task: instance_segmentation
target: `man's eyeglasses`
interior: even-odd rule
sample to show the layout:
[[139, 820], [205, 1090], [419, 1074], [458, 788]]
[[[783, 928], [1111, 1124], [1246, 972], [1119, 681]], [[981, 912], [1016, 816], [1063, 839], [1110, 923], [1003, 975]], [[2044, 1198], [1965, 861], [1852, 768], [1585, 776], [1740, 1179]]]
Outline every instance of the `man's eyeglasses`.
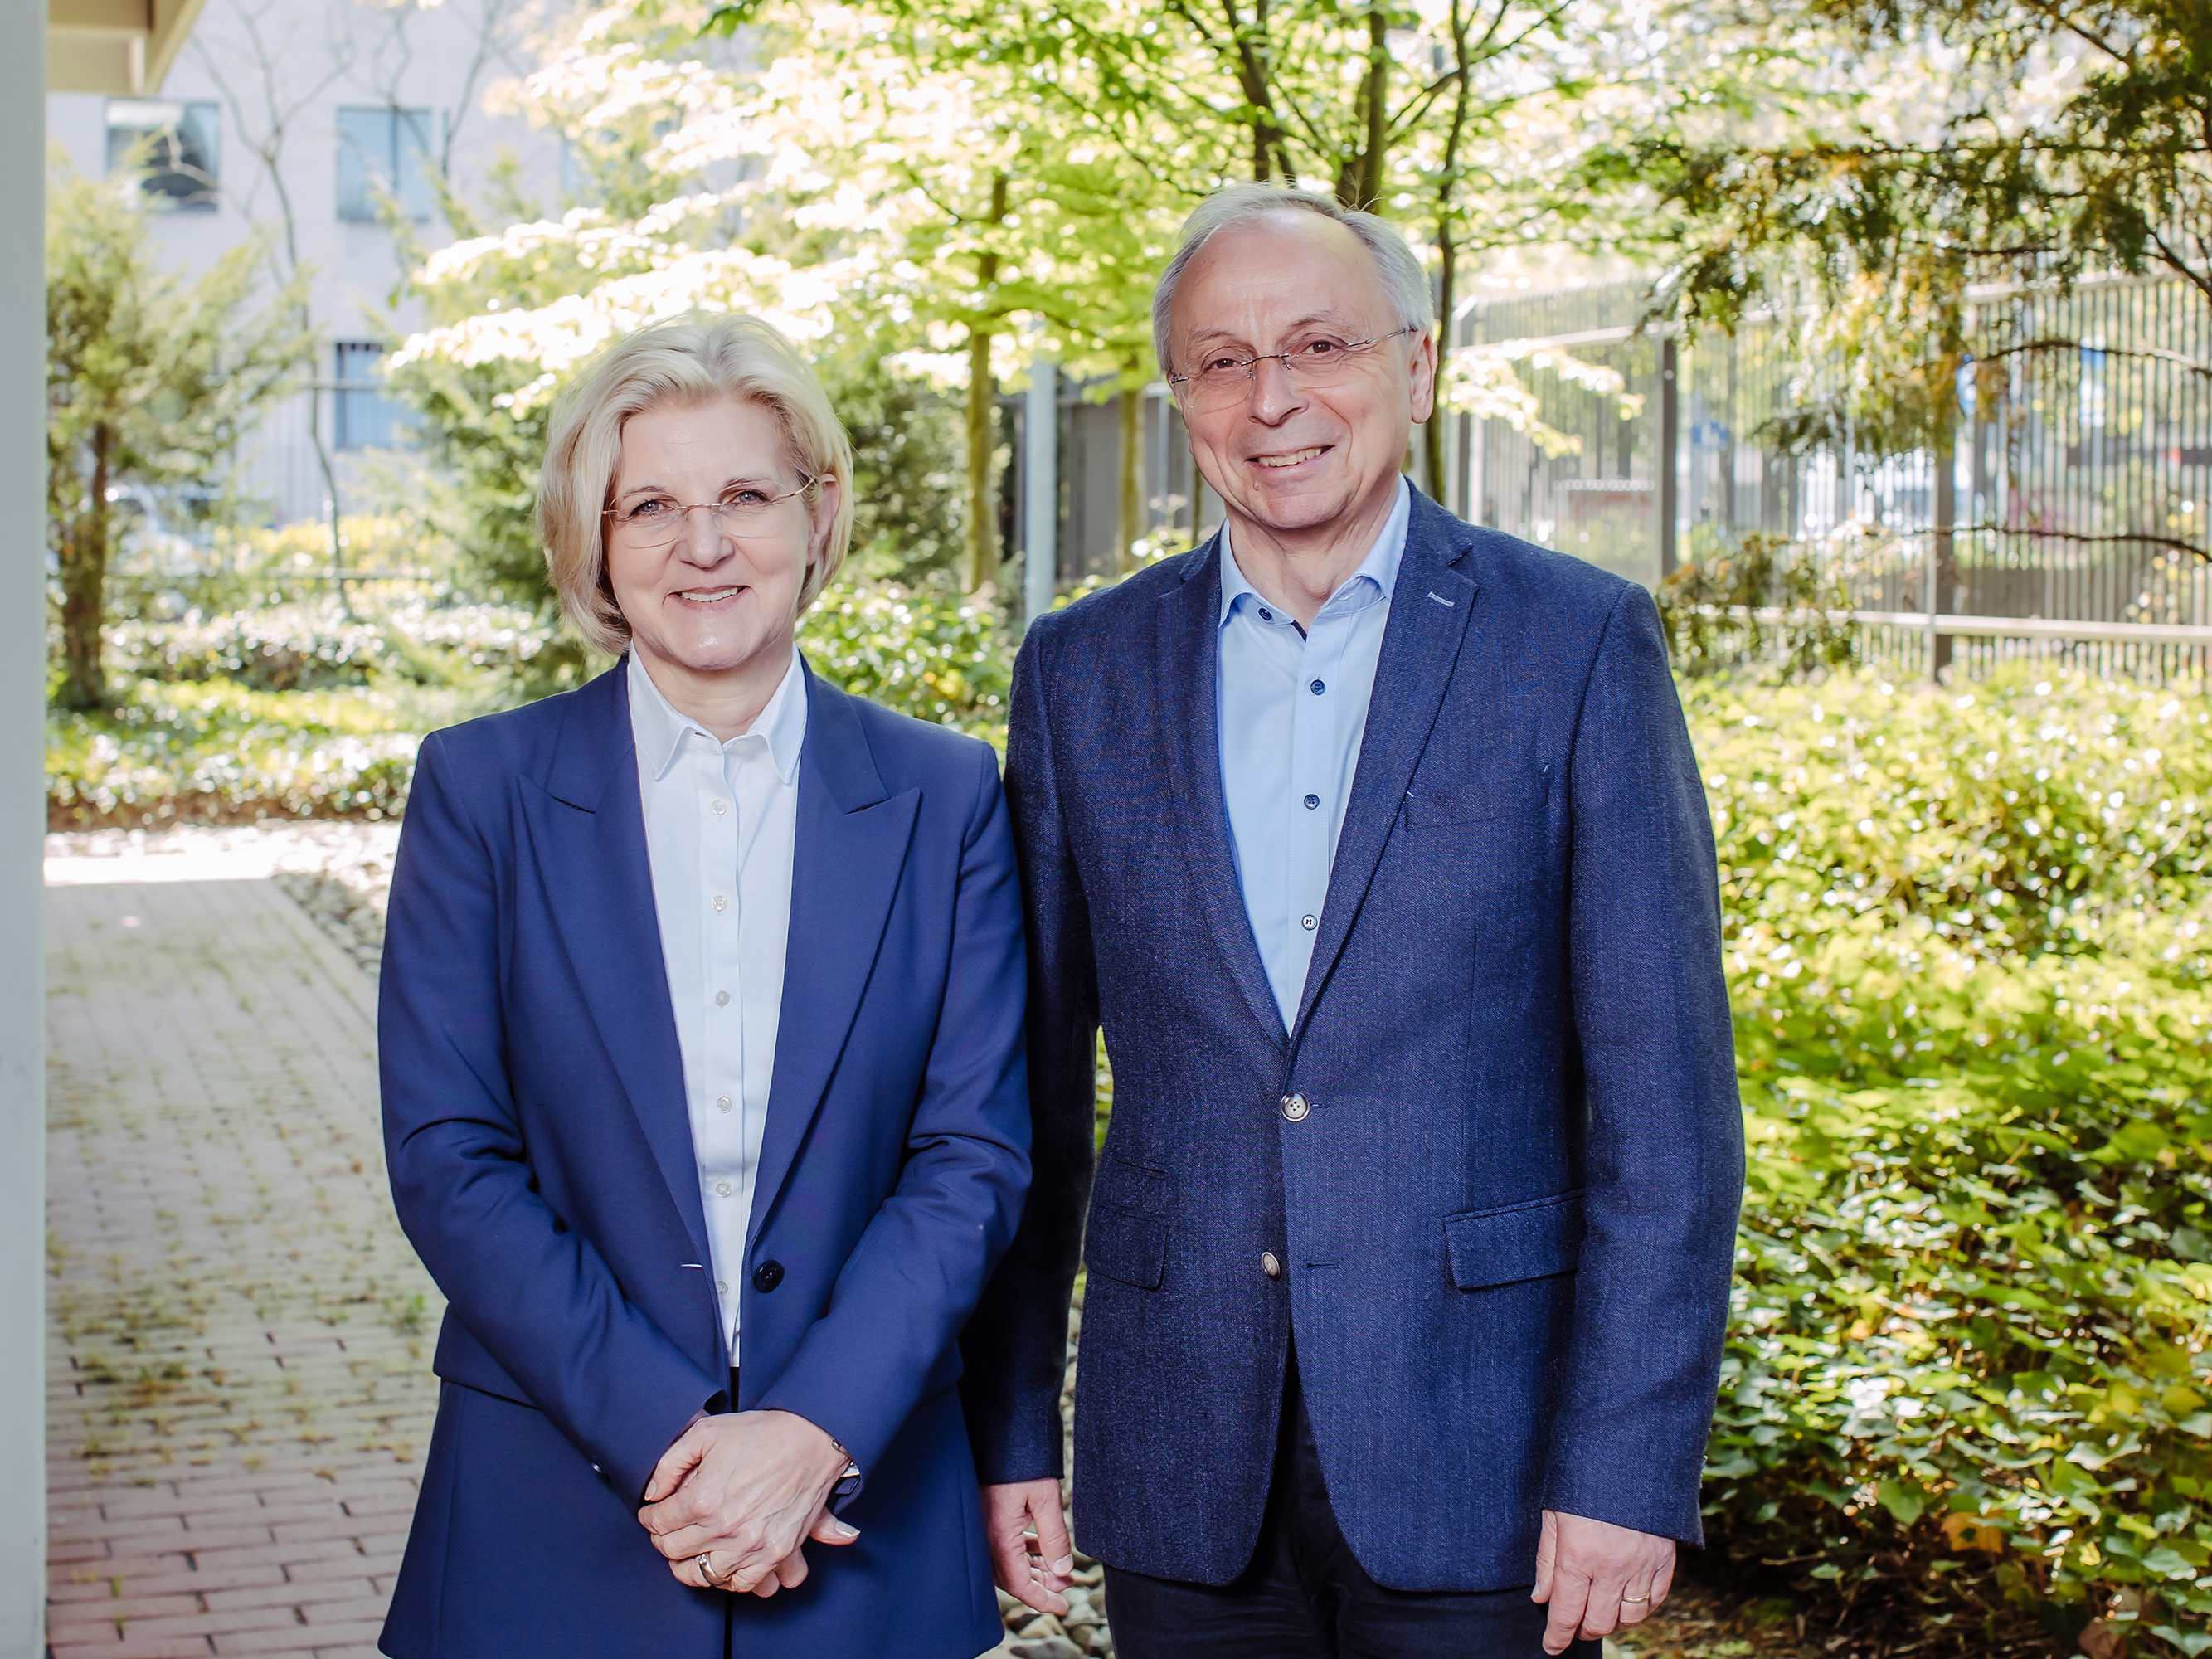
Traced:
[[1302, 338], [1285, 351], [1248, 358], [1218, 352], [1207, 356], [1189, 374], [1169, 377], [1168, 383], [1194, 410], [1213, 413], [1243, 401], [1250, 394], [1259, 362], [1279, 361], [1295, 385], [1306, 388], [1338, 384], [1386, 340], [1423, 331], [1416, 325], [1408, 325], [1376, 338], [1347, 343], [1331, 336], [1316, 334]]
[[774, 495], [750, 485], [734, 489], [716, 502], [685, 505], [664, 495], [649, 495], [605, 510], [611, 543], [630, 550], [654, 550], [672, 544], [684, 535], [691, 511], [706, 510], [718, 534], [735, 538], [760, 536], [775, 527], [775, 510], [781, 502], [803, 495], [822, 480], [810, 476], [794, 489]]

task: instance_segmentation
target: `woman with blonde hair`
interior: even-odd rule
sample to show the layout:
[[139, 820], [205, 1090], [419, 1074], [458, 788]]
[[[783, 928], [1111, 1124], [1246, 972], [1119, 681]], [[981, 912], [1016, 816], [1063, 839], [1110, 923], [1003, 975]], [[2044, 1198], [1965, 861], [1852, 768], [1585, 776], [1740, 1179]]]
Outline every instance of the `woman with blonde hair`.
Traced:
[[732, 314], [659, 324], [611, 344], [556, 408], [538, 507], [550, 568], [568, 619], [617, 665], [578, 690], [431, 735], [422, 747], [392, 890], [380, 1007], [383, 1111], [394, 1199], [410, 1237], [450, 1302], [435, 1356], [441, 1401], [408, 1547], [380, 1644], [395, 1659], [719, 1659], [726, 1654], [969, 1659], [1000, 1635], [958, 1391], [960, 1330], [1018, 1222], [1029, 1176], [1021, 908], [995, 759], [987, 744], [882, 710], [823, 684], [794, 647], [796, 624], [843, 560], [853, 517], [851, 448], [804, 359], [766, 323]]

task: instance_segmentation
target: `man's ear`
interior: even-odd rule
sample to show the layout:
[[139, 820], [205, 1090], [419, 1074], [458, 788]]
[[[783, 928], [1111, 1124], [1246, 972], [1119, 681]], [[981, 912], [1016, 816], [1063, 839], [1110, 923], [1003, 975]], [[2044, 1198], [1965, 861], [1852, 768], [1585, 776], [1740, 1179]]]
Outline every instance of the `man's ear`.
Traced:
[[1409, 367], [1409, 399], [1412, 420], [1417, 424], [1427, 422], [1435, 414], [1439, 362], [1437, 336], [1425, 331], [1415, 343]]

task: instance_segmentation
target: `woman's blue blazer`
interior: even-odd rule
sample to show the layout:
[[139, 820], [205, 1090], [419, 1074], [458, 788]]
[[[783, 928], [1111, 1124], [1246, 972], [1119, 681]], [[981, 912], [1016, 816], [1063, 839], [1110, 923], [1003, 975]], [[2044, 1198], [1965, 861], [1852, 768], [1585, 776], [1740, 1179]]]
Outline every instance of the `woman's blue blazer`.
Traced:
[[744, 1263], [740, 1407], [791, 1409], [834, 1434], [860, 1465], [865, 1484], [841, 1511], [862, 1535], [839, 1549], [808, 1544], [808, 1581], [768, 1601], [684, 1587], [636, 1519], [641, 1492], [660, 1454], [729, 1380], [688, 1122], [683, 1069], [657, 927], [626, 692], [621, 666], [574, 692], [434, 734], [422, 744], [392, 890], [379, 1012], [383, 1109], [393, 1199], [410, 1238], [449, 1301], [434, 1362], [443, 1387], [412, 1530], [380, 1645], [397, 1659], [720, 1659], [723, 1654], [969, 1659], [1000, 1636], [958, 1390], [960, 1331], [1018, 1220], [1030, 1175], [1021, 900], [995, 758], [985, 744], [878, 708], [807, 676], [788, 951], [777, 1051]]

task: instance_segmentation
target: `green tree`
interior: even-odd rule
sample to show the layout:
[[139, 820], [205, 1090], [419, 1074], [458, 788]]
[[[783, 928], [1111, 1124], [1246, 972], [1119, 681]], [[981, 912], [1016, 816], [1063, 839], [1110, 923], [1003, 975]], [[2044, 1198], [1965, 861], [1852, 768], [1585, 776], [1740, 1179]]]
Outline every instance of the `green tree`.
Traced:
[[218, 499], [238, 438], [259, 412], [293, 387], [311, 343], [298, 324], [297, 296], [286, 292], [264, 300], [258, 276], [267, 252], [258, 240], [240, 244], [190, 283], [163, 270], [147, 221], [149, 210], [134, 174], [100, 183], [82, 179], [57, 151], [47, 194], [47, 480], [50, 532], [59, 574], [63, 678], [58, 701], [70, 709], [97, 709], [108, 702], [101, 653], [107, 569], [120, 535], [118, 500], [132, 489], [181, 501], [183, 490]]

